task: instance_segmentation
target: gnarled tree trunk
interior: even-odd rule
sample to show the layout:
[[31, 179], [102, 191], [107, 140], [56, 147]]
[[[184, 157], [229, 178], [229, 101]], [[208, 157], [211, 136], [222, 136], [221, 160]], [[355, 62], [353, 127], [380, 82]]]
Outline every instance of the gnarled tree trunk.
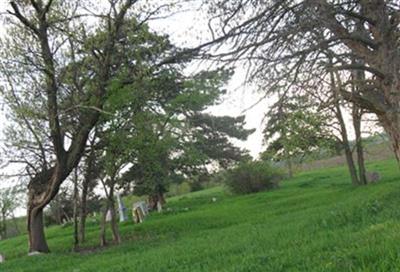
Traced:
[[43, 208], [37, 207], [29, 207], [28, 212], [28, 224], [29, 246], [29, 252], [41, 252], [46, 253], [50, 252], [45, 236], [44, 232], [43, 213]]
[[30, 182], [28, 188], [28, 204], [27, 227], [29, 238], [29, 252], [40, 252], [47, 253], [49, 250], [44, 233], [43, 210], [46, 205], [52, 200], [57, 193], [62, 182], [66, 177], [64, 172], [63, 172], [59, 163], [56, 166], [37, 175]]
[[378, 117], [381, 123], [388, 135], [390, 139], [395, 156], [398, 162], [400, 162], [400, 116], [398, 112], [387, 112], [389, 113], [382, 114], [378, 114]]

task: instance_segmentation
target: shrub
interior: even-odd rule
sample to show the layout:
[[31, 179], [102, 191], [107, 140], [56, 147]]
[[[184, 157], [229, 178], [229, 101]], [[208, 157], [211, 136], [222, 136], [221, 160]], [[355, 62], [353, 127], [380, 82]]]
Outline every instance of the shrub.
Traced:
[[238, 194], [244, 194], [253, 193], [266, 190], [270, 190], [279, 187], [279, 181], [283, 179], [284, 175], [280, 170], [275, 168], [271, 166], [265, 162], [257, 161], [241, 163], [236, 167], [228, 171], [227, 172], [225, 182], [232, 192]]

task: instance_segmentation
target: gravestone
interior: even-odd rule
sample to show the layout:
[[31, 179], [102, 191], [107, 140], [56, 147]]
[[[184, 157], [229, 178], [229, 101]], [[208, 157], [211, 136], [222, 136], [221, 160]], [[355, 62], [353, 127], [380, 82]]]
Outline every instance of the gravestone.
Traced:
[[157, 210], [160, 214], [162, 211], [162, 205], [160, 201], [157, 201]]
[[145, 217], [148, 213], [148, 208], [147, 204], [144, 201], [140, 201], [133, 204], [132, 214], [135, 222], [136, 223], [141, 223], [143, 222]]
[[32, 251], [34, 252], [30, 252], [29, 251], [28, 256], [33, 256], [40, 255], [43, 253], [36, 251]]
[[126, 208], [123, 203], [122, 201], [119, 193], [117, 193], [117, 198], [119, 210], [119, 214], [120, 222], [124, 222], [127, 219], [126, 214]]
[[106, 215], [106, 222], [111, 222], [112, 218], [111, 214], [111, 210], [109, 209], [108, 208]]

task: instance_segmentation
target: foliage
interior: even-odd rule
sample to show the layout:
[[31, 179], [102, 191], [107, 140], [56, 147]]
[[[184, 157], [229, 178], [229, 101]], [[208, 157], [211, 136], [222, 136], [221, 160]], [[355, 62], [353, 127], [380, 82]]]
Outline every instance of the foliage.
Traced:
[[14, 217], [14, 211], [22, 204], [21, 197], [21, 189], [18, 185], [13, 187], [9, 187], [0, 189], [0, 239], [2, 239], [8, 235], [9, 231], [9, 223], [12, 223], [8, 220]]
[[283, 96], [269, 110], [266, 115], [268, 119], [264, 131], [264, 140], [267, 144], [267, 149], [261, 156], [266, 160], [271, 159], [277, 161], [304, 157], [309, 154], [318, 149], [330, 148], [335, 141], [331, 131], [327, 129], [327, 125], [329, 117], [318, 111], [318, 107], [310, 101], [309, 97], [305, 95], [296, 95], [291, 97]]
[[[73, 193], [69, 188], [63, 188], [59, 193], [49, 205], [45, 211], [45, 222], [46, 226], [55, 225], [55, 224], [60, 225], [64, 223], [72, 221], [73, 219], [74, 204]], [[89, 214], [95, 212], [99, 212], [101, 204], [100, 197], [92, 193], [87, 196], [86, 211]]]
[[215, 116], [203, 112], [210, 106], [220, 103], [220, 98], [224, 91], [222, 87], [230, 76], [230, 71], [220, 70], [202, 72], [189, 76], [184, 76], [180, 69], [161, 72], [162, 76], [151, 80], [155, 86], [148, 93], [154, 93], [139, 111], [131, 115], [130, 123], [131, 129], [127, 138], [132, 137], [131, 146], [119, 145], [132, 154], [127, 160], [131, 165], [129, 169], [123, 176], [123, 183], [128, 186], [133, 184], [135, 195], [161, 195], [168, 191], [169, 185], [180, 183], [188, 179], [192, 180], [196, 177], [206, 175], [210, 166], [223, 168], [234, 164], [247, 156], [247, 151], [237, 147], [231, 142], [231, 138], [246, 139], [253, 131], [244, 128], [244, 117]]
[[268, 163], [260, 161], [248, 161], [240, 164], [236, 167], [227, 171], [227, 175], [225, 179], [227, 185], [233, 193], [240, 194], [246, 194], [275, 189], [279, 186], [279, 182], [283, 179], [283, 175], [280, 170], [270, 166]]

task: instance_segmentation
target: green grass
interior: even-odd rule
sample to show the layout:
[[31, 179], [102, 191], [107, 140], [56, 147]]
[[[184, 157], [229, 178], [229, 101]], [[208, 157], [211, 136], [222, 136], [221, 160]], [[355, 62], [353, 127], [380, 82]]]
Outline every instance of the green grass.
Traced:
[[[398, 271], [400, 267], [400, 172], [394, 160], [368, 163], [368, 169], [372, 171], [380, 171], [384, 180], [378, 184], [357, 188], [351, 187], [346, 169], [342, 167], [326, 169], [303, 173], [290, 180], [284, 182], [279, 190], [243, 196], [232, 196], [220, 187], [206, 190], [169, 199], [169, 210], [162, 214], [153, 214], [141, 225], [126, 223], [119, 225], [124, 240], [120, 246], [111, 246], [103, 250], [84, 254], [72, 253], [72, 228], [51, 227], [47, 231], [48, 242], [52, 250], [52, 254], [30, 257], [26, 256], [27, 240], [25, 235], [0, 242], [0, 252], [6, 255], [7, 261], [0, 266], [0, 271], [187, 271], [375, 271]], [[98, 224], [90, 223], [88, 230], [88, 240], [87, 247], [95, 246], [98, 242]], [[212, 197], [216, 197], [218, 201], [212, 202]]]

